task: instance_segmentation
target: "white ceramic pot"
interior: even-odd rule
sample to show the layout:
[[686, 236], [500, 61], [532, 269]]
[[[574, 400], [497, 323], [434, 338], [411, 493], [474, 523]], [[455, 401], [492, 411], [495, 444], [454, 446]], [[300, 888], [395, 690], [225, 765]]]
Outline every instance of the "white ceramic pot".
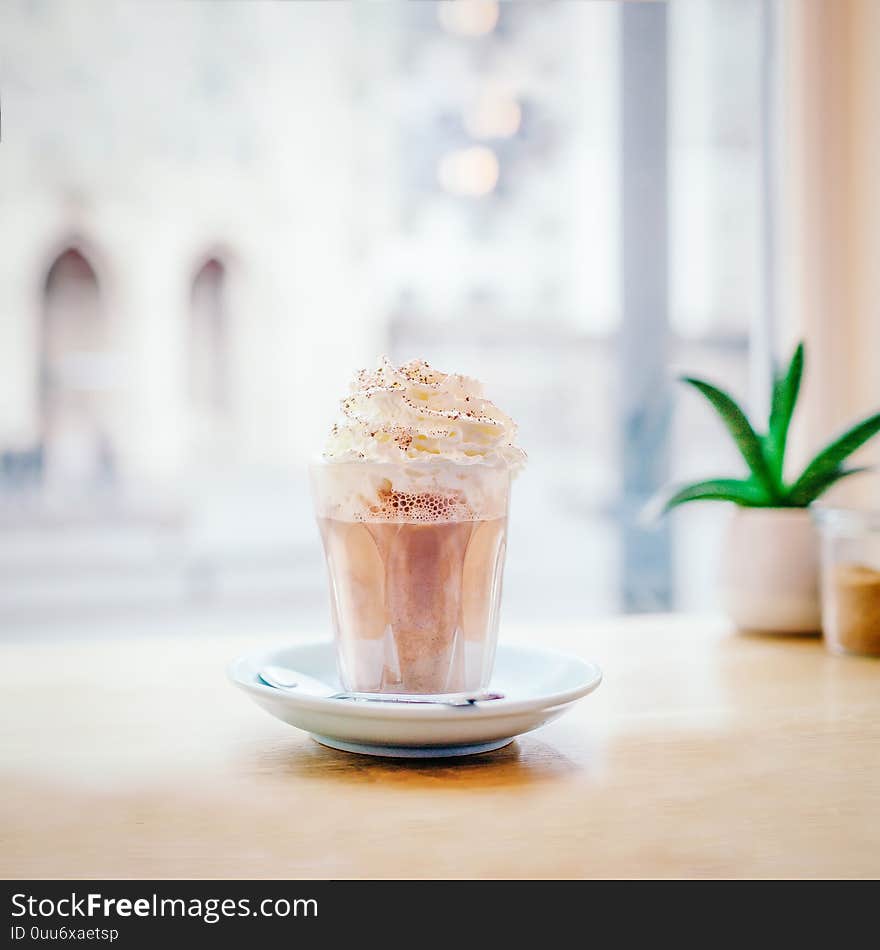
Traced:
[[729, 524], [721, 563], [720, 590], [723, 607], [736, 625], [743, 629], [788, 634], [818, 633], [821, 628], [819, 581], [819, 538], [807, 509], [783, 508], [736, 508]]

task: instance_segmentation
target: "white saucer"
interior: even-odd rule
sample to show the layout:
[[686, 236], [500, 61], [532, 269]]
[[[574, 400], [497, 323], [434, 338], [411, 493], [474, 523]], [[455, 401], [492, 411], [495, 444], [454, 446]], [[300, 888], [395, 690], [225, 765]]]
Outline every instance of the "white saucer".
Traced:
[[242, 657], [229, 666], [229, 678], [274, 717], [310, 733], [318, 742], [340, 750], [380, 756], [423, 758], [471, 755], [504, 747], [517, 736], [535, 729], [561, 716], [574, 702], [596, 689], [603, 678], [599, 667], [573, 656], [534, 646], [503, 644], [498, 646], [494, 676], [489, 688], [502, 692], [506, 698], [465, 707], [361, 702], [317, 697], [267, 686], [258, 677], [259, 670], [271, 665], [288, 667], [333, 684], [338, 684], [333, 644], [329, 642], [315, 642]]

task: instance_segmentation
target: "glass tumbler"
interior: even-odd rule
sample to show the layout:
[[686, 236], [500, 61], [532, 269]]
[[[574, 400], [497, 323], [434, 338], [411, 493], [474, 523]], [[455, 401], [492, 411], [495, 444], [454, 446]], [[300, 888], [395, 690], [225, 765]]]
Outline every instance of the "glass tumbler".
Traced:
[[332, 619], [340, 678], [346, 690], [429, 695], [485, 689], [491, 676], [497, 640], [511, 477], [506, 467], [436, 461], [397, 463], [320, 461], [311, 467], [312, 490], [329, 574]]
[[828, 648], [837, 653], [871, 656], [880, 656], [880, 511], [834, 508], [816, 508], [813, 515], [820, 529], [822, 545], [821, 585], [823, 634]]

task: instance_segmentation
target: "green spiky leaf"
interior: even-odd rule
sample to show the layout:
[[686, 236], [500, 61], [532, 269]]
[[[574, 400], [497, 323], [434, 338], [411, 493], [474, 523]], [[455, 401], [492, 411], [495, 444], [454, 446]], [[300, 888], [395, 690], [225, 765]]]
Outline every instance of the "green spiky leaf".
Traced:
[[880, 431], [880, 413], [876, 413], [846, 431], [816, 455], [793, 485], [787, 486], [784, 480], [784, 463], [789, 428], [799, 395], [805, 362], [804, 345], [798, 344], [785, 373], [774, 377], [771, 411], [767, 433], [758, 436], [740, 406], [725, 392], [710, 383], [690, 376], [682, 377], [682, 381], [697, 389], [714, 407], [731, 433], [751, 472], [749, 479], [712, 479], [679, 488], [667, 496], [659, 495], [651, 507], [665, 512], [686, 502], [704, 499], [729, 501], [742, 506], [757, 507], [806, 507], [841, 479], [866, 471], [864, 467], [844, 468], [846, 459]]
[[798, 489], [794, 485], [786, 497], [786, 505], [793, 507], [807, 507], [837, 482], [845, 478], [872, 470], [872, 466], [863, 466], [847, 469], [839, 468], [826, 473], [824, 478], [815, 480], [810, 486]]
[[674, 491], [662, 504], [662, 513], [666, 513], [673, 508], [688, 502], [703, 500], [728, 501], [744, 507], [758, 507], [767, 506], [770, 500], [765, 489], [751, 480], [719, 478], [702, 481], [683, 486]]
[[780, 487], [776, 478], [768, 463], [762, 443], [745, 414], [731, 396], [712, 384], [698, 378], [686, 376], [680, 379], [697, 389], [713, 406], [719, 414], [733, 437], [755, 481], [763, 489], [767, 499], [763, 504], [775, 504], [781, 501]]
[[847, 430], [814, 457], [788, 492], [789, 498], [809, 499], [798, 503], [807, 505], [835, 481], [834, 473], [840, 472], [844, 461], [859, 448], [880, 431], [880, 413], [876, 413]]
[[777, 484], [782, 484], [787, 436], [791, 420], [798, 398], [804, 365], [804, 343], [799, 343], [794, 352], [786, 373], [778, 376], [774, 380], [768, 435], [765, 442], [767, 449], [767, 458]]

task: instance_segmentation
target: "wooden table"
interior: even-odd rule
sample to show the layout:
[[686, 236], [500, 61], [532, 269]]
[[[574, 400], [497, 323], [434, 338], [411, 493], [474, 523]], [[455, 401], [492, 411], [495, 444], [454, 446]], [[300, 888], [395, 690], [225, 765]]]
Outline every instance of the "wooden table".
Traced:
[[566, 629], [504, 631], [510, 639], [531, 637], [598, 660], [606, 672], [603, 686], [560, 720], [498, 752], [452, 762], [412, 762], [376, 759], [332, 751], [267, 716], [225, 680], [224, 665], [237, 653], [267, 645], [252, 637], [0, 646], [0, 772], [0, 873], [5, 877], [599, 877], [880, 876], [880, 662], [830, 656], [818, 640], [761, 638], [736, 634], [719, 620], [668, 616], [624, 619]]

